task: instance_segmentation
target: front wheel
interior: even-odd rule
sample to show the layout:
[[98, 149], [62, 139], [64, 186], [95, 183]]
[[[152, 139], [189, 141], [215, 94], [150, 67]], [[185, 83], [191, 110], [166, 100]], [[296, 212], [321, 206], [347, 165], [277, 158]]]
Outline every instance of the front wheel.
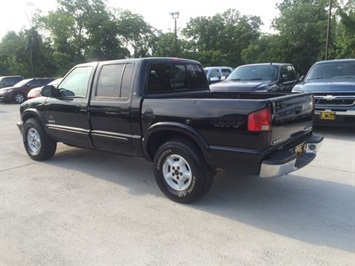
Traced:
[[50, 138], [40, 124], [37, 119], [32, 118], [27, 120], [24, 124], [23, 133], [23, 140], [26, 151], [29, 156], [34, 160], [41, 161], [49, 159], [55, 154], [57, 143]]
[[153, 162], [155, 179], [162, 192], [169, 198], [174, 201], [181, 203], [187, 203], [195, 201], [208, 192], [212, 185], [213, 181], [213, 173], [208, 167], [198, 149], [191, 143], [181, 140], [172, 140], [165, 143], [158, 149]]

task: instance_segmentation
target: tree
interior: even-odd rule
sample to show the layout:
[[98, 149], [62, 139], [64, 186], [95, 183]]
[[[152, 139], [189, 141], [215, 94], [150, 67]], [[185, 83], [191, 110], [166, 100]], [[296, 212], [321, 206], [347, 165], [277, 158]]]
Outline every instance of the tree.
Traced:
[[328, 0], [285, 0], [276, 6], [280, 9], [280, 16], [274, 20], [273, 24], [278, 33], [280, 59], [281, 57], [284, 62], [290, 62], [296, 67], [301, 74], [305, 74], [313, 63], [324, 58], [327, 23], [327, 12]]
[[156, 30], [147, 23], [146, 23], [141, 15], [135, 14], [127, 10], [116, 10], [118, 18], [117, 23], [121, 37], [122, 41], [128, 49], [132, 51], [132, 56], [136, 58], [140, 57], [144, 57], [151, 56], [155, 46], [156, 41], [157, 41], [155, 33]]
[[1, 41], [0, 46], [0, 75], [11, 75], [16, 74], [24, 76], [29, 76], [28, 70], [29, 69], [25, 67], [26, 63], [23, 59], [25, 55], [23, 51], [24, 51], [25, 42], [23, 37], [16, 33], [11, 31], [5, 35]]
[[205, 65], [225, 64], [227, 65], [236, 66], [244, 63], [241, 56], [242, 50], [246, 48], [251, 44], [258, 40], [260, 33], [260, 27], [262, 23], [259, 17], [251, 16], [241, 16], [239, 12], [233, 9], [230, 9], [221, 14], [217, 14], [212, 17], [198, 17], [190, 20], [185, 29], [182, 30], [182, 34], [190, 43], [190, 50], [198, 54], [198, 59]]
[[5, 35], [0, 44], [0, 63], [1, 75], [11, 75], [15, 74], [27, 77], [44, 76], [51, 76], [53, 73], [53, 69], [49, 55], [51, 54], [49, 44], [43, 41], [42, 37], [40, 36], [35, 28], [32, 28], [28, 30], [23, 30], [18, 34], [11, 32]]
[[282, 53], [280, 53], [283, 45], [283, 41], [280, 36], [281, 35], [275, 34], [263, 34], [258, 40], [251, 44], [246, 48], [242, 50], [242, 59], [245, 63], [249, 64], [254, 63], [277, 62], [285, 62], [285, 55]]
[[174, 55], [174, 49], [172, 49], [174, 46], [174, 41], [175, 37], [174, 33], [170, 32], [168, 33], [159, 33], [159, 34], [156, 39], [156, 42], [152, 51], [152, 55], [154, 56], [161, 57], [170, 57]]
[[336, 58], [355, 58], [355, 0], [349, 0], [344, 6], [343, 8], [339, 7], [337, 13], [340, 18], [337, 29], [335, 55]]

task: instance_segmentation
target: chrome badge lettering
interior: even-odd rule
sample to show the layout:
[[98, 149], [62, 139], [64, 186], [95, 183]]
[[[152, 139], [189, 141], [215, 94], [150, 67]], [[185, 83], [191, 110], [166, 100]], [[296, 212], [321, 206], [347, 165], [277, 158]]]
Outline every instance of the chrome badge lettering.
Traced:
[[55, 124], [56, 123], [53, 115], [49, 115], [48, 119], [48, 123]]

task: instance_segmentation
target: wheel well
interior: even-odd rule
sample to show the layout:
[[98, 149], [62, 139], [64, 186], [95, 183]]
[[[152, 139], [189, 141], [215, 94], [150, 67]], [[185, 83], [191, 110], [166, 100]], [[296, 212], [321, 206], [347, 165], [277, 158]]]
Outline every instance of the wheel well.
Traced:
[[41, 122], [40, 120], [35, 114], [31, 113], [28, 113], [24, 115], [22, 119], [24, 124], [28, 119], [32, 118], [36, 119], [40, 122]]
[[153, 159], [155, 155], [156, 152], [161, 145], [166, 142], [173, 139], [184, 139], [192, 143], [196, 144], [194, 140], [190, 137], [185, 134], [177, 132], [169, 131], [161, 131], [154, 134], [154, 135], [150, 137], [149, 142], [147, 148], [148, 148], [148, 152], [151, 158]]
[[45, 124], [44, 124], [42, 119], [37, 115], [34, 113], [29, 112], [29, 113], [24, 114], [22, 118], [22, 121], [24, 125], [26, 121], [32, 118], [38, 121], [38, 123], [44, 128], [45, 132], [46, 130]]
[[206, 154], [203, 149], [197, 142], [196, 140], [186, 134], [180, 132], [165, 130], [167, 131], [162, 131], [154, 133], [155, 134], [150, 137], [147, 147], [147, 151], [151, 160], [153, 160], [154, 157], [157, 151], [162, 144], [170, 140], [175, 139], [180, 139], [184, 140], [188, 142], [192, 145], [194, 145], [205, 159], [207, 163], [213, 171], [214, 170], [215, 170], [211, 162], [206, 155]]

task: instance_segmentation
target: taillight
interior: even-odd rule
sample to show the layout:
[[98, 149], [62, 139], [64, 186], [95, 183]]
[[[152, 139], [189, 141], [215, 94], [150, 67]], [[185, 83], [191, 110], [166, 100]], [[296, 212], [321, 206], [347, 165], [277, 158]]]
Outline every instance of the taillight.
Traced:
[[271, 131], [271, 127], [272, 123], [271, 118], [271, 112], [270, 108], [266, 108], [249, 114], [248, 119], [248, 130], [254, 132], [258, 132]]

